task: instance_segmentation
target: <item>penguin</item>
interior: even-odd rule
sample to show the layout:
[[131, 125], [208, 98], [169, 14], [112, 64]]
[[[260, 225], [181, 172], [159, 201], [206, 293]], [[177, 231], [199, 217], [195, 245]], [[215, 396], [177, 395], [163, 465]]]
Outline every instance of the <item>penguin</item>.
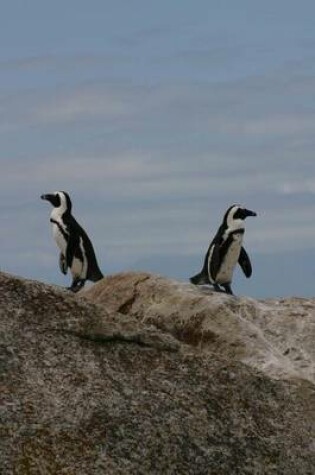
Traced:
[[69, 267], [72, 275], [72, 283], [68, 290], [76, 292], [82, 288], [87, 280], [95, 282], [103, 278], [103, 275], [98, 265], [92, 243], [83, 228], [80, 226], [71, 213], [72, 205], [69, 195], [63, 191], [45, 194], [41, 195], [41, 199], [49, 201], [53, 207], [50, 217], [50, 221], [52, 225], [53, 236], [56, 243], [60, 250], [59, 261], [59, 266], [62, 273], [66, 275]]
[[222, 222], [214, 238], [210, 244], [204, 260], [204, 264], [201, 272], [190, 278], [190, 282], [196, 285], [211, 284], [216, 291], [223, 291], [220, 287], [221, 285], [227, 294], [233, 295], [231, 286], [234, 269], [238, 262], [247, 278], [251, 277], [252, 271], [252, 266], [249, 257], [242, 244], [245, 230], [244, 220], [250, 216], [257, 216], [256, 213], [239, 205], [235, 204], [228, 208], [225, 214]]

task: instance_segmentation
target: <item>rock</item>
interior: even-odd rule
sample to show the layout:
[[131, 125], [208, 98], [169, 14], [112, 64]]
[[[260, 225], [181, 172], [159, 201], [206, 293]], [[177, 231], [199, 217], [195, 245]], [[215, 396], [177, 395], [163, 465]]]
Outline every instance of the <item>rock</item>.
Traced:
[[144, 273], [127, 273], [114, 275], [102, 280], [83, 294], [88, 300], [102, 304], [110, 311], [120, 312], [136, 318], [140, 322], [152, 325], [175, 336], [179, 340], [197, 347], [203, 351], [214, 351], [243, 362], [264, 372], [270, 377], [281, 378], [303, 378], [315, 383], [315, 299], [290, 299], [258, 301], [242, 297], [232, 297], [223, 293], [213, 292], [210, 287], [199, 287]]
[[[283, 362], [280, 356], [275, 365], [254, 364], [256, 352], [246, 340], [257, 326], [260, 332], [274, 334], [274, 346], [281, 341], [281, 328], [265, 319], [263, 324], [259, 323], [262, 316], [249, 313], [257, 308], [279, 307], [275, 317], [284, 323], [287, 314], [291, 323], [287, 329], [284, 362], [298, 345], [299, 337], [291, 334], [297, 329], [306, 332], [306, 328], [293, 325], [299, 302], [257, 302], [204, 293], [189, 286], [146, 274], [126, 274], [103, 279], [92, 288], [74, 296], [61, 289], [0, 273], [0, 306], [2, 403], [1, 426], [1, 466], [3, 475], [186, 474], [312, 474], [315, 462], [314, 431], [314, 386], [311, 382], [309, 368], [300, 366], [312, 355], [307, 345], [297, 361], [292, 357], [292, 368], [279, 370]], [[240, 301], [247, 305], [248, 315], [236, 318]], [[312, 310], [311, 300], [303, 318], [306, 323]], [[221, 327], [227, 313], [232, 327]], [[254, 327], [246, 326], [243, 321], [251, 319]], [[201, 318], [201, 306], [208, 317]]]

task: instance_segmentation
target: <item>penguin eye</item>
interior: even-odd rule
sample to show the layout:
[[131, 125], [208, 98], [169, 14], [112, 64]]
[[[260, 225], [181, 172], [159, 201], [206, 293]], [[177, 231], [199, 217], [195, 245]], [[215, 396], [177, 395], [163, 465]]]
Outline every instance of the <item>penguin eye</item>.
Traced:
[[238, 208], [234, 214], [233, 219], [244, 219], [244, 209], [240, 208]]
[[60, 195], [58, 194], [55, 195], [54, 205], [55, 207], [59, 207], [61, 204], [61, 202]]

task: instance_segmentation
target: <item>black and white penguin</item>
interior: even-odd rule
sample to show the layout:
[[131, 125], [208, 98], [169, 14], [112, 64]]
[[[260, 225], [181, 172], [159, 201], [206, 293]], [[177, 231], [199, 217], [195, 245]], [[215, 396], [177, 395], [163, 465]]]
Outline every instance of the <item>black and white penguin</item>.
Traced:
[[69, 289], [75, 293], [84, 286], [86, 279], [95, 282], [103, 278], [103, 275], [98, 265], [92, 243], [86, 233], [71, 214], [72, 204], [69, 195], [63, 191], [46, 194], [41, 195], [41, 199], [49, 201], [54, 207], [49, 218], [52, 225], [53, 236], [57, 245], [60, 249], [59, 266], [62, 273], [66, 274], [69, 267], [73, 280]]
[[238, 205], [232, 205], [226, 212], [224, 216], [223, 221], [210, 245], [206, 254], [203, 267], [200, 273], [190, 278], [191, 283], [196, 285], [209, 284], [213, 285], [215, 290], [221, 291], [221, 285], [228, 294], [232, 294], [231, 283], [235, 266], [238, 262], [247, 278], [252, 275], [252, 268], [249, 256], [242, 245], [245, 230], [244, 221], [248, 216], [256, 216], [256, 213]]

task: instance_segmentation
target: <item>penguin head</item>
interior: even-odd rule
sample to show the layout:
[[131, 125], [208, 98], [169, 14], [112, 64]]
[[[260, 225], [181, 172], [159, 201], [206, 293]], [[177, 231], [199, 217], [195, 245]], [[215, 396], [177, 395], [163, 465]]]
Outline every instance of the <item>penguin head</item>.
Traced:
[[57, 192], [45, 194], [41, 195], [41, 199], [46, 200], [50, 202], [54, 208], [60, 208], [61, 213], [62, 212], [71, 212], [72, 204], [69, 196], [66, 192], [62, 191], [57, 191]]
[[236, 204], [234, 205], [233, 205], [226, 211], [223, 222], [228, 227], [233, 227], [237, 224], [243, 225], [243, 222], [247, 217], [252, 216], [258, 216], [255, 212], [245, 208], [240, 205]]

